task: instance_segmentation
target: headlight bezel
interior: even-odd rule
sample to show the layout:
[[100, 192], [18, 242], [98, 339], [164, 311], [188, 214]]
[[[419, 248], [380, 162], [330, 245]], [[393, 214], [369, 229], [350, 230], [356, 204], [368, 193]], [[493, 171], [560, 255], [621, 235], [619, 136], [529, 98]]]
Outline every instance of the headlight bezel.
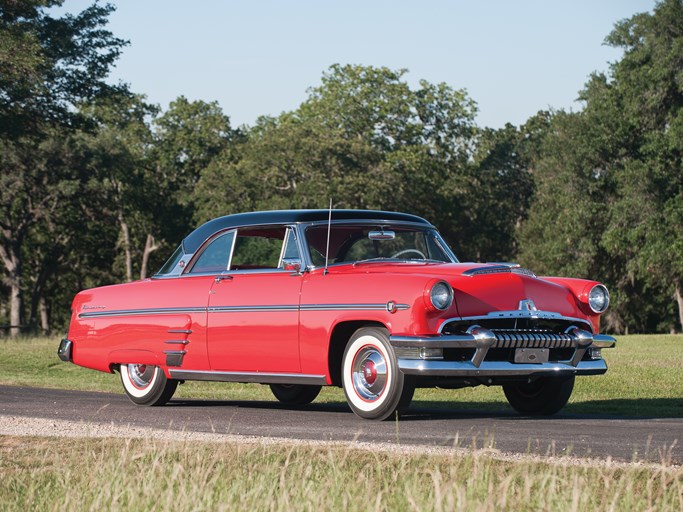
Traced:
[[610, 297], [608, 289], [602, 284], [596, 284], [589, 290], [587, 297], [587, 304], [591, 311], [596, 314], [602, 314], [608, 309], [610, 302]]
[[[437, 311], [445, 311], [450, 308], [453, 303], [454, 297], [453, 287], [447, 281], [440, 280], [431, 286], [429, 294], [430, 303]], [[445, 291], [445, 303], [443, 300], [435, 299], [435, 294], [443, 295]]]

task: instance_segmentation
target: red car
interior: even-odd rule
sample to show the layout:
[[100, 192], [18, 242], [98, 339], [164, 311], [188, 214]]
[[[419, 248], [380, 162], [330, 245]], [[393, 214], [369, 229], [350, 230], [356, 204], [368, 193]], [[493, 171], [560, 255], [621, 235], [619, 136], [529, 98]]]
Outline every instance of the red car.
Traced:
[[283, 403], [301, 405], [313, 402], [323, 385], [342, 386], [351, 409], [362, 418], [386, 419], [410, 404], [415, 387], [455, 388], [482, 385], [501, 385], [510, 404], [523, 415], [555, 414], [568, 402], [576, 375], [600, 375], [608, 370], [600, 350], [615, 345], [614, 337], [599, 334], [600, 316], [609, 305], [608, 289], [596, 281], [538, 276], [513, 264], [460, 263], [432, 224], [421, 218], [403, 213], [350, 210], [291, 210], [235, 214], [211, 220], [188, 235], [157, 274], [151, 279], [81, 291], [74, 299], [68, 337], [61, 342], [58, 352], [60, 359], [103, 372], [119, 371], [125, 392], [136, 405], [162, 405], [172, 397], [178, 384], [186, 380], [223, 381], [269, 384], [275, 397]]

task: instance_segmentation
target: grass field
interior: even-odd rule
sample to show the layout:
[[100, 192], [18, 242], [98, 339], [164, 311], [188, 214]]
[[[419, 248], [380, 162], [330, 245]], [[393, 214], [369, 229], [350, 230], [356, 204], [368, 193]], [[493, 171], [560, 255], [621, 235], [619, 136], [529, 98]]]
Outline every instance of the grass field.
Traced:
[[[603, 351], [609, 367], [607, 375], [579, 378], [566, 412], [634, 416], [665, 417], [683, 417], [683, 335], [662, 335], [619, 337], [617, 348]], [[0, 360], [0, 384], [99, 391], [122, 392], [118, 375], [107, 374], [86, 369], [62, 362], [56, 356], [58, 338], [26, 338], [17, 340], [0, 340], [3, 356]], [[417, 389], [413, 404], [421, 406], [467, 409], [497, 409], [509, 407], [499, 387], [481, 387], [457, 390]], [[238, 400], [275, 400], [267, 386], [239, 384], [189, 382], [179, 387], [176, 397]], [[345, 403], [343, 392], [337, 388], [324, 388], [317, 401]]]
[[166, 510], [286, 511], [367, 510], [377, 511], [532, 510], [560, 511], [627, 510], [679, 511], [683, 509], [683, 471], [680, 467], [603, 464], [593, 465], [526, 459], [514, 461], [499, 460], [481, 452], [430, 455], [381, 452], [334, 447], [246, 445], [203, 442], [167, 442], [150, 440], [27, 438], [0, 436], [0, 510]]

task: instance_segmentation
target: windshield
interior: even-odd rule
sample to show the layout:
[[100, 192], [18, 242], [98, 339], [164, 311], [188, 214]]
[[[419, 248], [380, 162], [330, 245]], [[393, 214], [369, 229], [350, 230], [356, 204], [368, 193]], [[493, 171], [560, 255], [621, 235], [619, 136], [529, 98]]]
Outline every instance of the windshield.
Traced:
[[[416, 262], [457, 262], [436, 230], [396, 225], [343, 225], [337, 224], [331, 226], [330, 235], [328, 264], [353, 263], [375, 260], [396, 260]], [[328, 225], [317, 225], [307, 228], [306, 233], [307, 243], [312, 261], [315, 266], [325, 266]]]

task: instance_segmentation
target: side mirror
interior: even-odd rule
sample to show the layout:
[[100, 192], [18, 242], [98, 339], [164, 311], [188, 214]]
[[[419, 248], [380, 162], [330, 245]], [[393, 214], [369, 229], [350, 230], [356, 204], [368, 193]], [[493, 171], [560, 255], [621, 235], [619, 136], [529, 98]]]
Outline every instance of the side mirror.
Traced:
[[282, 263], [283, 265], [283, 269], [297, 274], [301, 274], [301, 260], [296, 258], [285, 258]]

